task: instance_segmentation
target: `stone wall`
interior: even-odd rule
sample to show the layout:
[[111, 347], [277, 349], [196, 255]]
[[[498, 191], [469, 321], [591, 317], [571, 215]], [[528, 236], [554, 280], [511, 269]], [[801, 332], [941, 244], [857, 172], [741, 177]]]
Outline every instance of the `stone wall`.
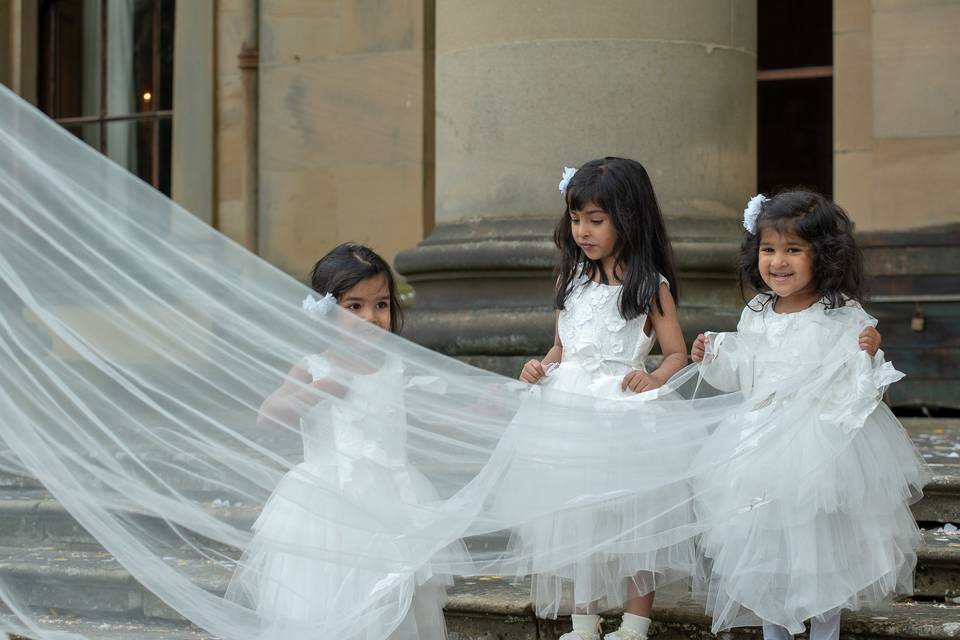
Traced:
[[515, 374], [519, 360], [543, 353], [553, 340], [552, 271], [555, 261], [551, 230], [564, 209], [557, 187], [562, 169], [608, 154], [636, 158], [648, 168], [671, 233], [685, 289], [681, 309], [684, 326], [691, 331], [734, 327], [741, 303], [732, 281], [732, 262], [740, 239], [739, 218], [744, 202], [756, 185], [756, 3], [750, 0], [721, 3], [705, 0], [674, 3], [629, 0], [594, 3], [564, 0], [545, 5], [504, 0], [445, 0], [436, 6], [436, 230], [414, 250], [400, 254], [396, 265], [415, 287], [417, 296], [405, 334], [422, 344], [488, 368]]
[[837, 201], [851, 212], [861, 231], [894, 230], [960, 223], [960, 182], [957, 169], [960, 164], [960, 49], [956, 41], [960, 28], [960, 4], [952, 0], [834, 0], [834, 127], [835, 193]]
[[343, 240], [355, 240], [372, 245], [388, 259], [422, 239], [429, 226], [431, 211], [425, 211], [424, 94], [430, 84], [425, 76], [425, 0], [276, 0], [260, 4], [258, 208], [259, 212], [258, 251], [264, 257], [292, 274], [303, 275], [319, 255]]

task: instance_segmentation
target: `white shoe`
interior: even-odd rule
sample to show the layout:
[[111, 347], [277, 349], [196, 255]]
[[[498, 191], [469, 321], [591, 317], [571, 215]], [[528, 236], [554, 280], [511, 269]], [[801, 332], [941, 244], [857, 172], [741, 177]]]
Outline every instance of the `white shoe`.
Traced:
[[592, 614], [573, 614], [571, 618], [573, 630], [560, 636], [559, 640], [600, 640], [600, 616]]
[[620, 627], [615, 631], [606, 635], [603, 640], [647, 640], [647, 632], [651, 623], [651, 619], [626, 612], [624, 612], [622, 621]]
[[647, 635], [636, 632], [632, 630], [621, 627], [621, 628], [604, 636], [604, 640], [647, 640]]

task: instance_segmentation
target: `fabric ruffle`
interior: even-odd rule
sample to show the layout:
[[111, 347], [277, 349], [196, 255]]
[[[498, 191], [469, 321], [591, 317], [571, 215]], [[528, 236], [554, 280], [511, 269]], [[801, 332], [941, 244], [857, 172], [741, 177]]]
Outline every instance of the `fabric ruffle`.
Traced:
[[[885, 387], [903, 376], [878, 353], [875, 358], [856, 350], [856, 337], [869, 318], [860, 309], [850, 308], [789, 319], [781, 328], [786, 340], [798, 341], [789, 331], [806, 332], [813, 323], [825, 354], [818, 354], [812, 342], [805, 361], [784, 361], [782, 350], [762, 343], [763, 337], [748, 330], [724, 335], [715, 341], [716, 357], [703, 367], [705, 380], [720, 388], [748, 387], [756, 403], [753, 410], [733, 415], [721, 423], [693, 465], [706, 470], [696, 481], [698, 518], [718, 524], [706, 530], [701, 539], [704, 590], [714, 632], [736, 626], [775, 623], [794, 633], [802, 633], [804, 621], [840, 609], [874, 605], [897, 594], [910, 594], [920, 535], [908, 506], [919, 498], [928, 477], [928, 470], [900, 424], [881, 400]], [[710, 468], [710, 459], [723, 461]]]

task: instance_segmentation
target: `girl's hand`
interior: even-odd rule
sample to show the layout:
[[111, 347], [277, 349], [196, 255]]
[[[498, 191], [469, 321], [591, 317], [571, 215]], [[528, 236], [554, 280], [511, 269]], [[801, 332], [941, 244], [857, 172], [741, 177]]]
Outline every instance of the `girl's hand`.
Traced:
[[871, 357], [876, 355], [881, 343], [881, 335], [875, 327], [869, 326], [864, 329], [859, 335], [858, 342], [860, 350], [867, 352]]
[[699, 334], [692, 345], [691, 353], [691, 357], [694, 362], [699, 363], [704, 359], [706, 346], [709, 341], [709, 338], [703, 334]]
[[520, 380], [531, 384], [535, 384], [546, 375], [546, 373], [540, 360], [532, 359], [525, 364], [520, 375]]
[[623, 391], [630, 390], [636, 393], [639, 393], [652, 390], [662, 386], [662, 383], [653, 376], [643, 371], [635, 370], [628, 373], [623, 379], [621, 386]]

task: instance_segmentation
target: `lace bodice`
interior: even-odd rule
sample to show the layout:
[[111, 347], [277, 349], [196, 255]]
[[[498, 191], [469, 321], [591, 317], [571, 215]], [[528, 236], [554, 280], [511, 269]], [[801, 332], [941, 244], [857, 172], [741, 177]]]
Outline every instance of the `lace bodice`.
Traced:
[[[406, 464], [405, 430], [399, 426], [403, 411], [403, 373], [400, 361], [390, 360], [377, 372], [355, 375], [350, 382], [350, 392], [343, 402], [321, 401], [301, 420], [305, 462], [343, 466], [351, 461], [363, 458], [385, 467], [401, 467]], [[321, 356], [312, 355], [305, 358], [304, 365], [314, 380], [328, 376], [331, 369], [328, 361]]]
[[[650, 352], [656, 340], [654, 332], [644, 333], [647, 316], [642, 315], [628, 321], [624, 319], [619, 310], [619, 301], [622, 287], [618, 285], [606, 285], [594, 282], [582, 273], [575, 282], [559, 315], [558, 330], [563, 349], [562, 362], [577, 364], [591, 371], [611, 375], [623, 374], [632, 369], [644, 369], [644, 359]], [[667, 283], [666, 279], [661, 276], [661, 283]]]
[[[799, 371], [815, 371], [837, 349], [852, 352], [858, 351], [857, 335], [864, 327], [877, 323], [852, 300], [844, 307], [829, 310], [820, 301], [801, 311], [784, 314], [774, 312], [772, 298], [758, 294], [743, 311], [736, 333], [712, 334], [702, 369], [706, 380], [713, 386], [725, 390], [750, 389], [762, 384], [775, 388], [783, 381], [796, 376]], [[875, 360], [878, 369], [883, 365], [882, 351]]]

